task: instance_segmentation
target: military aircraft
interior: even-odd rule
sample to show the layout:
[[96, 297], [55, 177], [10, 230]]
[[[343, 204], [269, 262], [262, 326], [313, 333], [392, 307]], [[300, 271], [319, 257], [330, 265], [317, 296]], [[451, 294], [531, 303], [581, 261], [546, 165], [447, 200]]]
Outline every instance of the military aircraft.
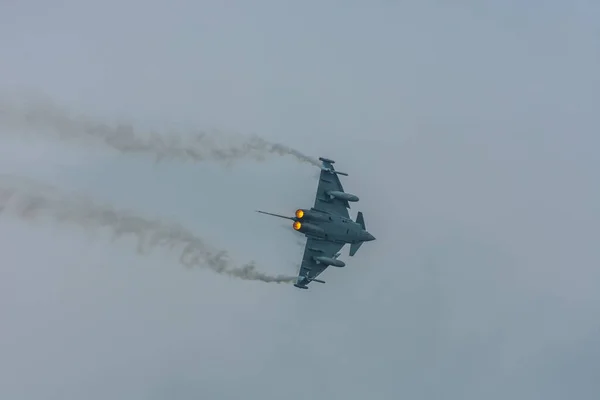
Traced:
[[366, 230], [363, 214], [359, 210], [355, 222], [350, 218], [348, 210], [350, 207], [349, 202], [358, 202], [359, 198], [355, 195], [345, 192], [338, 175], [348, 176], [348, 174], [335, 170], [333, 165], [336, 161], [322, 157], [318, 157], [322, 163], [314, 206], [309, 209], [297, 209], [293, 218], [287, 216], [261, 211], [256, 212], [294, 221], [292, 226], [294, 230], [305, 235], [307, 239], [298, 277], [294, 286], [301, 289], [308, 289], [307, 284], [311, 282], [326, 283], [316, 278], [329, 266], [343, 267], [347, 264], [337, 258], [341, 255], [340, 250], [346, 244], [350, 244], [349, 256], [354, 256], [364, 242], [375, 240], [375, 237]]

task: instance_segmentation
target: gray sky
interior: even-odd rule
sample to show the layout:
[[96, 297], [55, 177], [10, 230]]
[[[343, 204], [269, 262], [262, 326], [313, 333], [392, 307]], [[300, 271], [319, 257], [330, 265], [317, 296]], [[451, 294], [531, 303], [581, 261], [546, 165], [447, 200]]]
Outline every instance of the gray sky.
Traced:
[[[111, 241], [108, 235], [91, 236], [68, 226], [26, 223], [0, 215], [0, 250], [3, 255], [0, 284], [0, 397], [8, 399], [229, 399], [233, 398], [288, 399], [401, 399], [597, 399], [600, 394], [599, 252], [600, 194], [597, 183], [600, 110], [600, 7], [595, 1], [309, 2], [293, 5], [284, 2], [80, 1], [4, 1], [0, 6], [0, 85], [3, 93], [24, 89], [41, 92], [70, 109], [110, 121], [127, 118], [140, 128], [197, 128], [259, 134], [312, 155], [336, 158], [346, 189], [362, 199], [350, 212], [364, 211], [367, 227], [379, 240], [365, 244], [344, 269], [327, 270], [322, 276], [328, 283], [303, 292], [290, 286], [235, 280], [201, 268], [188, 270], [177, 264], [177, 253], [161, 252], [139, 257], [132, 240]], [[290, 228], [253, 212], [257, 208], [286, 213], [313, 204], [316, 169], [284, 156], [261, 163], [241, 162], [229, 170], [213, 163], [152, 163], [152, 159], [46, 140], [18, 139], [5, 135], [0, 140], [0, 171], [41, 179], [147, 215], [177, 220], [216, 246], [230, 251], [239, 264], [254, 259], [266, 273], [294, 273], [303, 251]]]

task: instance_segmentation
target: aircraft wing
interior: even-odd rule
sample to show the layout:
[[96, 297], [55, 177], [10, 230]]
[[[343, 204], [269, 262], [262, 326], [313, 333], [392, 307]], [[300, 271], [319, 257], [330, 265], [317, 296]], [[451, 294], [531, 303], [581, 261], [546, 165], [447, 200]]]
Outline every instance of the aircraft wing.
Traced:
[[334, 169], [332, 160], [321, 158], [323, 165], [321, 169], [314, 205], [314, 208], [328, 213], [340, 215], [344, 217], [349, 218], [348, 208], [350, 208], [348, 201], [335, 198], [331, 199], [327, 194], [328, 191], [338, 191], [343, 192], [344, 190], [338, 175]]
[[323, 283], [325, 282], [315, 279], [329, 266], [326, 264], [319, 263], [312, 258], [315, 257], [320, 257], [337, 258], [337, 254], [345, 244], [341, 243], [337, 243], [308, 237], [305, 247], [304, 253], [296, 285], [298, 287], [307, 289], [306, 285], [314, 280]]

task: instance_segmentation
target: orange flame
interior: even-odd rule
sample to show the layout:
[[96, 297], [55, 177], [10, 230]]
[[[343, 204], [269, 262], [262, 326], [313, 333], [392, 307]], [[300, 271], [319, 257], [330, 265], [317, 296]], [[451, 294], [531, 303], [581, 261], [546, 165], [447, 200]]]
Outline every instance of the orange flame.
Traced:
[[300, 229], [302, 225], [300, 222], [296, 221], [293, 225], [293, 229], [298, 230], [296, 231], [300, 230]]
[[305, 215], [305, 214], [303, 210], [299, 209], [297, 211], [296, 209], [295, 216], [300, 219]]

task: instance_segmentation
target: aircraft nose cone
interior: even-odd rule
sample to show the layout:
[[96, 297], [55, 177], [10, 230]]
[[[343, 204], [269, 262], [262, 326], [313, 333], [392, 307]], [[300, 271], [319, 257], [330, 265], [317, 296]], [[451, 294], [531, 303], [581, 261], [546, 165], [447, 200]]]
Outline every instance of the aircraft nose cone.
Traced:
[[366, 236], [367, 241], [372, 241], [376, 239], [373, 235], [367, 232], [365, 236]]

